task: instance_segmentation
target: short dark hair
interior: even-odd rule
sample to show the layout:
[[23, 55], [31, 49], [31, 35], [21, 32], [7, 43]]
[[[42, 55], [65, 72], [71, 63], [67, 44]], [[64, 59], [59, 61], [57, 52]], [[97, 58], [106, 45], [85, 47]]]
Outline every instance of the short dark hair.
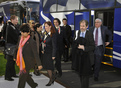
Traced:
[[67, 21], [66, 17], [65, 19], [64, 17], [62, 21], [65, 20]]
[[16, 15], [12, 15], [10, 18], [10, 20], [14, 20], [17, 16]]
[[39, 29], [40, 25], [41, 27], [42, 25], [38, 23], [38, 25], [37, 23], [34, 27], [34, 28], [36, 31], [38, 27]]
[[88, 26], [88, 21], [86, 20], [81, 20], [80, 23], [85, 22], [86, 26]]
[[29, 25], [30, 24], [24, 24], [20, 27], [20, 31], [23, 32], [28, 32], [26, 33], [30, 32], [30, 28], [31, 29]]
[[55, 19], [56, 20], [58, 21], [58, 22], [60, 26], [61, 22], [58, 18], [54, 18], [53, 23]]
[[66, 17], [65, 19], [64, 17], [62, 21], [65, 20], [67, 21]]

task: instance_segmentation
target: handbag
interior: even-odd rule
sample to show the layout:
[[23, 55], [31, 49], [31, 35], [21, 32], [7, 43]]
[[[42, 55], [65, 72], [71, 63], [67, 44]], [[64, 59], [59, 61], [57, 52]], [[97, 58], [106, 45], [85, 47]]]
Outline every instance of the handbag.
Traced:
[[[16, 49], [16, 45], [9, 43], [7, 43], [7, 39], [8, 35], [7, 37], [8, 31], [6, 28], [6, 38], [5, 45], [4, 54], [12, 56], [14, 56], [14, 53]], [[11, 25], [10, 25], [14, 30], [15, 28], [15, 27]]]
[[6, 43], [5, 48], [5, 54], [7, 55], [14, 56], [15, 48], [16, 50], [16, 45], [8, 43]]

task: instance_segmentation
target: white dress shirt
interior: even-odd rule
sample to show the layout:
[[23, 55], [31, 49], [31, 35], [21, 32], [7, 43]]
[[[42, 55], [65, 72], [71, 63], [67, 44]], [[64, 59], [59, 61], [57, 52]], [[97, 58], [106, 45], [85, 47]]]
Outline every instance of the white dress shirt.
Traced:
[[[98, 42], [97, 46], [103, 45], [102, 37], [101, 32], [101, 27], [99, 27], [98, 30]], [[95, 36], [97, 28], [95, 27], [93, 34], [94, 38], [95, 41]]]
[[80, 37], [86, 38], [85, 37], [86, 31], [80, 33]]

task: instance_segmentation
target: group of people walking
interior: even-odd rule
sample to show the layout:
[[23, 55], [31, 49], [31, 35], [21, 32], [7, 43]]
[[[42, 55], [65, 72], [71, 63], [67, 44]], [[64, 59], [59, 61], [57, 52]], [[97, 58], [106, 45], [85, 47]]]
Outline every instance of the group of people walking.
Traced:
[[[63, 53], [65, 46], [67, 47], [68, 45], [68, 41], [65, 34], [64, 28], [60, 26], [60, 20], [57, 18], [54, 19], [54, 27], [52, 23], [53, 22], [48, 21], [44, 23], [45, 29], [44, 33], [43, 31], [42, 33], [42, 25], [38, 23], [36, 23], [32, 20], [31, 19], [28, 23], [24, 23], [18, 30], [16, 26], [18, 22], [18, 17], [14, 15], [13, 14], [10, 18], [10, 21], [6, 24], [6, 28], [4, 29], [3, 30], [3, 34], [5, 34], [6, 35], [4, 39], [6, 40], [5, 48], [7, 44], [13, 44], [10, 46], [16, 45], [15, 54], [13, 55], [9, 55], [5, 53], [5, 58], [7, 59], [5, 75], [5, 80], [12, 81], [14, 80], [13, 77], [19, 77], [16, 75], [15, 68], [15, 61], [20, 70], [18, 88], [24, 88], [26, 82], [33, 88], [37, 88], [35, 87], [39, 85], [38, 84], [34, 82], [29, 73], [29, 72], [33, 67], [35, 71], [33, 72], [36, 74], [37, 69], [38, 71], [43, 68], [46, 69], [50, 79], [46, 86], [51, 86], [51, 84], [53, 84], [56, 78], [56, 77], [60, 77], [62, 76], [61, 61], [61, 57]], [[55, 66], [54, 63], [54, 59], [55, 61]], [[57, 69], [57, 71], [54, 70]]]
[[[110, 31], [104, 26], [102, 26], [102, 21], [98, 17], [95, 21], [95, 25], [94, 27], [90, 27], [87, 31], [88, 25], [88, 21], [84, 20], [80, 20], [80, 30], [75, 31], [75, 34], [73, 39], [72, 37], [72, 33], [71, 28], [67, 23], [67, 19], [65, 18], [62, 20], [64, 25], [60, 26], [61, 22], [58, 18], [54, 18], [53, 23], [49, 21], [45, 22], [44, 25], [45, 30], [43, 33], [42, 25], [31, 20], [27, 23], [23, 24], [19, 29], [17, 29], [18, 17], [14, 15], [13, 15], [8, 22], [4, 28], [2, 33], [6, 42], [6, 44], [10, 43], [11, 44], [16, 45], [15, 53], [13, 56], [5, 54], [5, 58], [7, 59], [5, 76], [5, 80], [11, 81], [15, 80], [11, 77], [18, 77], [16, 74], [14, 64], [15, 66], [15, 61], [18, 67], [19, 65], [20, 72], [19, 79], [18, 88], [24, 88], [26, 82], [33, 88], [37, 88], [38, 84], [34, 82], [29, 73], [29, 72], [33, 67], [34, 69], [34, 73], [40, 75], [39, 70], [43, 69], [42, 68], [46, 69], [49, 77], [49, 82], [45, 85], [47, 86], [51, 86], [54, 82], [56, 78], [57, 77], [61, 77], [62, 75], [61, 62], [61, 58], [63, 54], [64, 61], [67, 62], [69, 59], [69, 51], [70, 45], [72, 48], [71, 52], [72, 56], [72, 69], [77, 71], [79, 74], [81, 82], [81, 88], [89, 88], [89, 79], [90, 75], [94, 72], [94, 81], [98, 81], [99, 74], [101, 63], [102, 57], [104, 53], [105, 49], [105, 46], [109, 45], [111, 41], [112, 37], [112, 35]], [[109, 35], [108, 40], [106, 43], [106, 35]], [[55, 60], [55, 65], [54, 63]]]

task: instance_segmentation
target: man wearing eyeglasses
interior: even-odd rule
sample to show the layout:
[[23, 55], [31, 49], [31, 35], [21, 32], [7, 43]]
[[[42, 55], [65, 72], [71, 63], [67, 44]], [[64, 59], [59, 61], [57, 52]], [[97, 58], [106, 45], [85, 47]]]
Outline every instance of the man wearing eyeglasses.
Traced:
[[[92, 66], [94, 65], [94, 80], [97, 81], [98, 81], [99, 73], [101, 65], [101, 63], [105, 50], [105, 46], [108, 46], [110, 43], [112, 39], [112, 35], [111, 31], [109, 31], [107, 27], [103, 26], [102, 25], [102, 20], [98, 18], [96, 19], [95, 20], [95, 26], [90, 28], [89, 27], [89, 32], [90, 30], [93, 34], [94, 39], [95, 43], [94, 58], [94, 62], [93, 64], [93, 59], [91, 64], [93, 65]], [[106, 42], [106, 36], [108, 36], [108, 40]]]

